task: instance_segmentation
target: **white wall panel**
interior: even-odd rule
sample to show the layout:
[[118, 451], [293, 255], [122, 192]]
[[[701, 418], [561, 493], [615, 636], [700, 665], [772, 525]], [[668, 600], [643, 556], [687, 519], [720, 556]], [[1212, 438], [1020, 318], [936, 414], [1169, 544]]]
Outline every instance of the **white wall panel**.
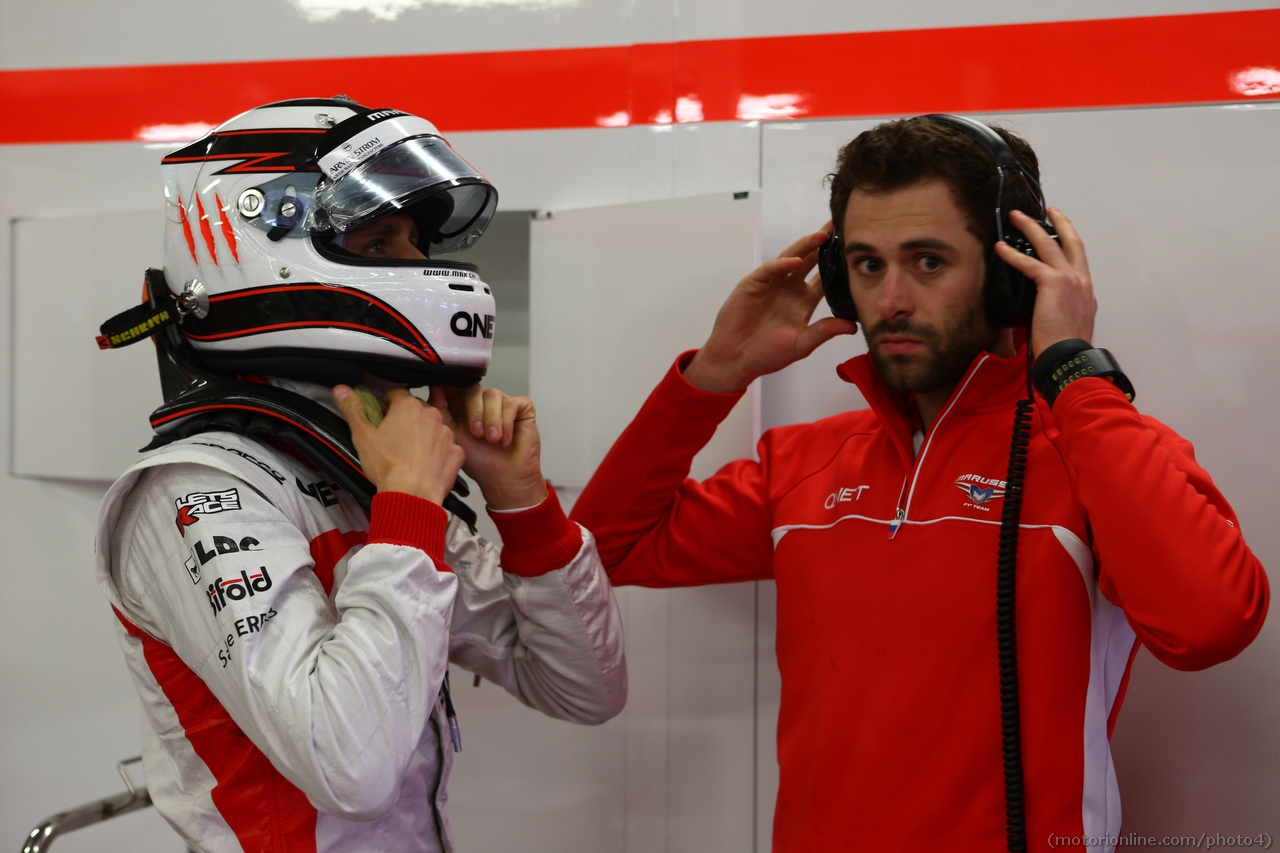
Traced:
[[[531, 241], [531, 391], [539, 410], [544, 472], [552, 481], [581, 487], [680, 351], [700, 346], [710, 331], [715, 312], [741, 276], [758, 258], [759, 193], [740, 199], [725, 194], [558, 212], [534, 224]], [[754, 388], [740, 402], [693, 464], [694, 476], [705, 477], [726, 462], [752, 453]]]
[[[538, 405], [544, 470], [551, 480], [571, 486], [582, 485], [679, 352], [702, 344], [719, 303], [758, 258], [759, 193], [739, 200], [729, 193], [565, 211], [534, 223], [531, 241], [531, 388]], [[756, 751], [756, 583], [674, 590], [625, 589], [630, 693], [626, 714], [626, 851], [750, 850], [754, 836]], [[729, 460], [751, 454], [753, 440], [753, 388], [694, 462], [693, 476], [704, 477]]]
[[[13, 224], [13, 427], [10, 470], [19, 475], [114, 481], [153, 437], [146, 416], [162, 403], [154, 349], [146, 340], [119, 351], [100, 351], [95, 342], [100, 324], [108, 318], [139, 303], [144, 269], [160, 264], [164, 214], [158, 206], [154, 211], [61, 218], [16, 220]], [[81, 393], [63, 395], [68, 376], [74, 376]], [[58, 417], [50, 417], [51, 404], [57, 399]]]
[[[481, 3], [470, 0], [377, 0], [363, 4], [339, 0], [222, 0], [214, 4], [195, 0], [131, 0], [127, 4], [84, 2], [80, 0], [4, 0], [0, 8], [0, 68], [44, 68], [242, 61], [248, 60], [443, 53], [631, 44], [631, 0], [543, 0]], [[466, 87], [465, 67], [454, 79], [424, 81], [425, 86]], [[349, 9], [322, 20], [325, 10]], [[663, 7], [659, 3], [651, 18], [662, 19]]]
[[758, 188], [759, 184], [759, 122], [711, 122], [703, 124], [665, 125], [617, 128], [469, 133], [448, 134], [452, 146], [498, 187], [503, 210], [564, 210]]
[[[0, 842], [18, 849], [32, 825], [56, 811], [124, 790], [114, 768], [117, 761], [139, 753], [139, 704], [111, 627], [112, 616], [91, 576], [96, 509], [106, 488], [102, 485], [8, 477], [0, 477], [0, 540], [5, 543], [3, 566], [9, 599], [17, 603], [0, 624], [0, 756]], [[55, 218], [148, 209], [161, 201], [157, 153], [138, 145], [81, 145], [73, 146], [13, 146], [0, 149], [0, 222], [29, 218]], [[127, 849], [145, 853], [178, 853], [183, 847], [153, 809], [58, 840], [57, 853]], [[10, 446], [12, 417], [11, 346], [0, 347], [0, 445]], [[12, 329], [12, 262], [11, 227], [0, 228], [0, 269], [6, 270], [0, 293], [0, 328]], [[85, 378], [68, 370], [43, 407], [50, 421], [62, 417], [61, 398], [89, 393]], [[138, 277], [131, 273], [127, 281], [115, 283], [132, 297], [141, 289]], [[55, 283], [48, 292], [51, 299], [60, 299]]]
[[[759, 0], [705, 0], [677, 5], [671, 0], [374, 0], [362, 4], [346, 0], [133, 0], [128, 3], [89, 3], [82, 0], [3, 0], [0, 4], [0, 68], [46, 68], [464, 52], [609, 45], [754, 36], [903, 29], [1155, 15], [1266, 8], [1272, 5], [1262, 0], [1052, 0], [1036, 3], [1002, 0], [941, 4], [927, 0], [830, 2], [798, 0], [784, 4]], [[455, 80], [425, 81], [429, 86], [465, 86], [465, 69]]]
[[[1039, 153], [1048, 200], [1070, 215], [1085, 240], [1100, 306], [1095, 341], [1115, 352], [1138, 389], [1137, 408], [1166, 422], [1195, 444], [1198, 458], [1234, 506], [1251, 545], [1265, 566], [1280, 564], [1280, 532], [1271, 516], [1280, 499], [1280, 459], [1274, 440], [1280, 421], [1280, 272], [1271, 260], [1276, 222], [1280, 221], [1280, 108], [1243, 106], [1016, 114], [988, 117], [1027, 137]], [[1280, 743], [1280, 685], [1273, 677], [1280, 654], [1280, 632], [1272, 619], [1252, 646], [1237, 659], [1202, 673], [1177, 673], [1140, 653], [1113, 740], [1127, 832], [1258, 832], [1275, 825]], [[839, 147], [875, 121], [834, 121], [765, 125], [762, 182], [768, 193], [764, 222], [765, 248], [772, 254], [828, 216], [823, 180]], [[834, 376], [832, 365], [865, 349], [859, 339], [829, 342], [814, 358], [764, 381], [761, 419], [768, 425], [807, 420], [823, 408], [837, 410], [857, 393]]]

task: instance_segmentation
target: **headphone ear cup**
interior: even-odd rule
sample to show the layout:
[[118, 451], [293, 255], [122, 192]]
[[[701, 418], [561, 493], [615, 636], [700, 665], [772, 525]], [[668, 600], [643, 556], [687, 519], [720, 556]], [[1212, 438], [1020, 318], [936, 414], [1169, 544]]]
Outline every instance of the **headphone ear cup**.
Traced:
[[[993, 248], [987, 255], [987, 274], [984, 286], [984, 303], [989, 323], [995, 328], [1016, 327], [1029, 327], [1033, 313], [1036, 294], [1036, 286], [1034, 281], [1010, 266], [997, 256]], [[1016, 250], [1034, 257], [1035, 253], [1029, 241], [1022, 237], [1006, 240]]]
[[833, 232], [829, 232], [829, 240], [818, 249], [818, 268], [826, 300], [834, 316], [855, 322], [857, 321], [857, 312], [851, 294], [846, 263], [841, 239]]

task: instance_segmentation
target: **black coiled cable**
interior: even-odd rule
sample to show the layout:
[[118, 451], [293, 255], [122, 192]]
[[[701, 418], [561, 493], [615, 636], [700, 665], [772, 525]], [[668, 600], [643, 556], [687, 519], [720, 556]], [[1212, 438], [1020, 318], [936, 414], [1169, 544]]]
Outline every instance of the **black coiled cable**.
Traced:
[[[1007, 850], [1011, 853], [1025, 853], [1027, 846], [1024, 780], [1023, 776], [1016, 632], [1016, 575], [1019, 529], [1034, 399], [1033, 386], [1028, 368], [1027, 398], [1019, 401], [1016, 407], [1001, 523], [997, 567], [997, 589], [996, 612], [1000, 686], [1003, 767], [1004, 770]], [[1030, 363], [1030, 346], [1028, 341], [1028, 359]]]

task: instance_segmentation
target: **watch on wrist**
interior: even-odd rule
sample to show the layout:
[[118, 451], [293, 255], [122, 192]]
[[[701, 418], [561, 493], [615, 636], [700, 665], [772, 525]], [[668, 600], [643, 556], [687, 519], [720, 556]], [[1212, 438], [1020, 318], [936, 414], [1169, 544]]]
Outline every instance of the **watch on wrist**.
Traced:
[[1136, 393], [1132, 384], [1110, 352], [1100, 348], [1094, 348], [1086, 341], [1079, 339], [1069, 339], [1052, 344], [1035, 361], [1032, 371], [1033, 383], [1052, 408], [1060, 393], [1071, 383], [1085, 377], [1107, 378], [1120, 389], [1130, 401], [1134, 400]]

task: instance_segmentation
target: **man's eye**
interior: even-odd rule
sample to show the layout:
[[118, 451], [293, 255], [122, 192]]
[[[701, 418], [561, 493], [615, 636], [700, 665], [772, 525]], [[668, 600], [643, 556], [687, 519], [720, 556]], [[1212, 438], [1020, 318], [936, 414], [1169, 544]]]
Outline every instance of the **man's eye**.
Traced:
[[382, 240], [373, 240], [364, 247], [364, 253], [381, 254], [384, 252], [385, 248]]
[[918, 258], [918, 263], [921, 268], [929, 273], [940, 269], [943, 263], [939, 257], [932, 255], [923, 255]]
[[873, 275], [878, 273], [883, 270], [884, 265], [879, 259], [873, 258], [861, 258], [854, 261], [853, 266], [856, 272], [862, 275]]

